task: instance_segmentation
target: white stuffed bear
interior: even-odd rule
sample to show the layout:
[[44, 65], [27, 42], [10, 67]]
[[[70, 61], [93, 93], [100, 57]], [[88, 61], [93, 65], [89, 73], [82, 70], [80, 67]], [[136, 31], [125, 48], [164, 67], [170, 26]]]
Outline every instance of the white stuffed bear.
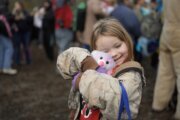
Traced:
[[94, 52], [93, 50], [91, 54], [92, 56], [96, 61], [100, 67], [104, 68], [107, 72], [107, 74], [112, 74], [112, 70], [115, 66], [116, 65], [115, 62], [110, 54], [105, 53], [100, 51], [94, 50]]

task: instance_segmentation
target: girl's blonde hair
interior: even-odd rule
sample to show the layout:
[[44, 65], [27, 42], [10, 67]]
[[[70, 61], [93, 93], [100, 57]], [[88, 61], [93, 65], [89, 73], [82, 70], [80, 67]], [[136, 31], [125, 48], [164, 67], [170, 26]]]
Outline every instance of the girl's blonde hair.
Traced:
[[124, 28], [120, 23], [118, 20], [111, 18], [106, 18], [104, 19], [103, 19], [99, 21], [94, 25], [92, 34], [91, 39], [91, 46], [93, 50], [96, 49], [97, 49], [96, 46], [96, 42], [99, 36], [111, 36], [116, 37], [120, 40], [124, 42], [125, 42], [126, 46], [127, 44], [128, 50], [128, 59], [126, 60], [132, 60], [134, 58], [133, 51], [133, 46], [131, 38], [127, 32]]

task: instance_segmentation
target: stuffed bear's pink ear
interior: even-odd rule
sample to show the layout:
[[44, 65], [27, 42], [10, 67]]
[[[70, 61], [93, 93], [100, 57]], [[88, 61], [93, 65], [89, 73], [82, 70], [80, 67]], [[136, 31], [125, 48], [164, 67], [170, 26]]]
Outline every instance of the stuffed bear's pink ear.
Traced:
[[102, 52], [95, 50], [94, 51], [93, 50], [91, 54], [92, 56], [96, 61], [97, 62], [99, 58], [102, 53]]
[[101, 56], [101, 52], [96, 50], [95, 50], [93, 51], [92, 51], [91, 55], [95, 58], [97, 58], [100, 54]]

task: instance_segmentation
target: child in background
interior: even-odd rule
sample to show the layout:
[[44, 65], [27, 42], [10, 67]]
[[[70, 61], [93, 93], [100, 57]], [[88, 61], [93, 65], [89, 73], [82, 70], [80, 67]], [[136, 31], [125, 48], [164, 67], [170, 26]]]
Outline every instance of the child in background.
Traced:
[[[108, 75], [101, 72], [101, 69], [95, 61], [87, 50], [80, 48], [71, 48], [65, 51], [58, 56], [57, 62], [57, 66], [62, 76], [66, 79], [73, 79], [72, 89], [71, 90], [68, 103], [71, 110], [70, 119], [78, 119], [82, 120], [84, 119], [88, 120], [92, 119], [94, 120], [107, 119], [111, 120], [136, 118], [138, 113], [142, 96], [142, 87], [144, 82], [144, 78], [143, 69], [139, 63], [133, 61], [133, 53], [132, 42], [129, 35], [124, 28], [120, 25], [118, 21], [114, 19], [104, 19], [97, 22], [94, 26], [93, 31], [91, 39], [91, 43], [92, 49], [102, 51], [107, 53], [111, 55], [116, 63], [116, 66], [113, 70], [113, 75]], [[126, 94], [126, 100], [129, 105], [125, 105], [126, 111], [123, 109], [124, 107], [122, 104], [124, 100], [124, 90]], [[78, 71], [79, 73], [74, 76]]]
[[[24, 57], [25, 59], [25, 64], [30, 64], [32, 63], [32, 59], [30, 47], [30, 37], [31, 21], [32, 19], [29, 13], [26, 9], [23, 2], [21, 1], [17, 1], [14, 3], [14, 7], [12, 11], [13, 17], [14, 19], [13, 28], [12, 28], [14, 32], [13, 36], [14, 48], [14, 55], [15, 63], [18, 65], [22, 64], [24, 61]], [[21, 46], [23, 47], [22, 52], [21, 50]]]

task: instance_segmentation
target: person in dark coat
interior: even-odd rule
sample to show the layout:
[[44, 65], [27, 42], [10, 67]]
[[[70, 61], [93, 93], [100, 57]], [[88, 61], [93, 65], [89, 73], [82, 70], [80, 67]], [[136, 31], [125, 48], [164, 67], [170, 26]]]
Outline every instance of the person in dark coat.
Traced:
[[53, 47], [54, 43], [53, 45], [54, 41], [54, 32], [55, 18], [51, 3], [51, 2], [47, 0], [47, 1], [44, 2], [43, 6], [45, 10], [45, 14], [44, 15], [42, 24], [43, 38], [43, 43], [46, 54], [49, 60], [53, 61], [54, 59], [54, 52]]
[[[21, 64], [23, 59], [22, 59], [25, 55], [25, 63], [27, 64], [31, 64], [32, 61], [31, 60], [30, 44], [30, 34], [31, 22], [31, 18], [23, 3], [19, 1], [17, 1], [16, 3], [15, 1], [14, 7], [12, 12], [14, 19], [14, 21], [12, 26], [14, 33], [14, 37], [13, 35], [14, 40], [15, 52], [15, 56], [14, 54], [15, 61], [17, 65]], [[21, 51], [21, 46], [23, 46], [23, 48]]]

